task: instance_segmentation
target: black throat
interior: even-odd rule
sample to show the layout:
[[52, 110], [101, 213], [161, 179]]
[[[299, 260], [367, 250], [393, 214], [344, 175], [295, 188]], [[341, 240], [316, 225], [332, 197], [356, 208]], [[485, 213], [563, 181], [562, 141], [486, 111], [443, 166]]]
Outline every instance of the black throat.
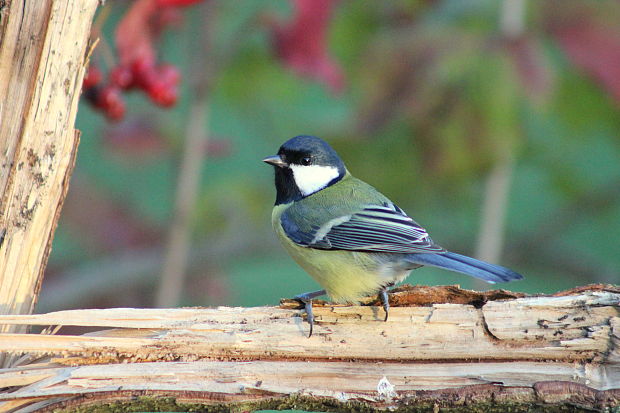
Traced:
[[275, 176], [276, 198], [275, 205], [285, 204], [303, 199], [303, 195], [297, 186], [295, 182], [292, 170], [288, 168], [275, 167]]

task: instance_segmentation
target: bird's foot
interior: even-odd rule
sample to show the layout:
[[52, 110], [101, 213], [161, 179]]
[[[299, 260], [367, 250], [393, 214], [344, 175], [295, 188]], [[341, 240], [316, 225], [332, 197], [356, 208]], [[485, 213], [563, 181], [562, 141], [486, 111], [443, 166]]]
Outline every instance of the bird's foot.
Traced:
[[379, 293], [379, 297], [385, 312], [385, 317], [384, 319], [385, 323], [388, 319], [389, 309], [390, 308], [388, 292], [387, 291], [387, 287], [383, 287], [380, 291]]
[[312, 304], [312, 299], [322, 295], [326, 294], [325, 290], [316, 291], [300, 294], [294, 297], [294, 299], [302, 303], [304, 306], [307, 317], [307, 321], [310, 325], [310, 329], [308, 337], [309, 338], [311, 337], [313, 332], [314, 318]]

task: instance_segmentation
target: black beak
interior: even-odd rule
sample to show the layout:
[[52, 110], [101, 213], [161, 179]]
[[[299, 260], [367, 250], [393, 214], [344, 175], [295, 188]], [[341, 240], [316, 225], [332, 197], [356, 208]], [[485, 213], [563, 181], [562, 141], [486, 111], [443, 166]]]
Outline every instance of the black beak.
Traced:
[[270, 164], [281, 168], [289, 166], [288, 165], [279, 155], [275, 155], [273, 156], [269, 156], [263, 159], [262, 161], [269, 164]]

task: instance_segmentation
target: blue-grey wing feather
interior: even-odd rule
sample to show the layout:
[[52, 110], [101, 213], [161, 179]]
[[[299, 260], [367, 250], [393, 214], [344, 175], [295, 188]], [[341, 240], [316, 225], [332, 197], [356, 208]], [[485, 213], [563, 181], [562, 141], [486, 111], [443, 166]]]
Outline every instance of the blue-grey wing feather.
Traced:
[[280, 221], [283, 229], [289, 238], [294, 242], [300, 245], [309, 246], [312, 241], [314, 237], [314, 233], [320, 228], [317, 226], [311, 226], [306, 230], [302, 229], [297, 221], [289, 214], [285, 212], [281, 217]]
[[446, 251], [432, 242], [426, 231], [395, 205], [389, 202], [382, 205], [370, 205], [352, 214], [336, 217], [319, 227], [315, 226], [309, 227], [303, 230], [296, 224], [294, 219], [285, 212], [282, 217], [282, 226], [289, 237], [295, 242], [300, 245], [313, 248], [324, 249], [406, 254], [415, 253], [440, 253]]

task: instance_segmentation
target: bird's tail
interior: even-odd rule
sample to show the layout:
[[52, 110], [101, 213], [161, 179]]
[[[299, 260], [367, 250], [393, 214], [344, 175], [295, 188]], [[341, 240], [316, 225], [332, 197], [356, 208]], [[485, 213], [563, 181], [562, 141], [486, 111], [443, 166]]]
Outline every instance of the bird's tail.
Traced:
[[478, 278], [490, 283], [505, 282], [522, 279], [522, 275], [502, 266], [492, 264], [462, 255], [450, 252], [443, 253], [424, 253], [408, 254], [407, 260], [417, 264], [432, 266], [458, 272]]

